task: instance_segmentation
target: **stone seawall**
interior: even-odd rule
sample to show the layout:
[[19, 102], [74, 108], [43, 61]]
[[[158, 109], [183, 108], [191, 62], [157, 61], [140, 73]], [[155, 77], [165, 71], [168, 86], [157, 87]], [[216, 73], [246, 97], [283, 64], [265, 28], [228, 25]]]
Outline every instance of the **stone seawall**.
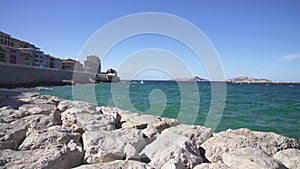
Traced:
[[[65, 81], [70, 82], [75, 79], [73, 79], [73, 73], [72, 71], [68, 71], [56, 69], [44, 68], [26, 66], [20, 65], [8, 64], [0, 63], [0, 87], [5, 88], [22, 87], [26, 87], [42, 85], [56, 85], [65, 84]], [[81, 83], [86, 83], [90, 82], [90, 79], [95, 79], [95, 74], [79, 72], [75, 72], [76, 74], [76, 80], [74, 81]]]
[[176, 119], [172, 119], [135, 113], [112, 107], [101, 107], [81, 101], [64, 100], [53, 96], [48, 96], [31, 93], [21, 93], [5, 90], [0, 90], [0, 168], [25, 168], [62, 169], [67, 168], [88, 169], [132, 168], [141, 169], [224, 169], [287, 169], [300, 169], [300, 152], [298, 142], [294, 139], [270, 132], [258, 132], [247, 129], [229, 130], [213, 134], [211, 129], [206, 127], [180, 124]]

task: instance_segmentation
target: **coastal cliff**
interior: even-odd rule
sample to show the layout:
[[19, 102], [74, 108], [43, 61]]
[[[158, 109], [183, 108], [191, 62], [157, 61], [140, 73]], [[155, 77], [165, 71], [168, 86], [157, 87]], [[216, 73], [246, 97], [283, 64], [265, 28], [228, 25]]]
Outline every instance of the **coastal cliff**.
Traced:
[[295, 169], [300, 168], [300, 147], [297, 140], [274, 133], [253, 131], [245, 128], [234, 130], [229, 130], [214, 134], [211, 129], [206, 127], [180, 124], [176, 119], [165, 118], [135, 113], [112, 107], [101, 107], [81, 101], [64, 100], [53, 96], [41, 95], [33, 93], [21, 93], [10, 91], [0, 90], [0, 168], [76, 168], [80, 169], [99, 168], [129, 168], [148, 169], [152, 168], [175, 169], [192, 168], [196, 169], [215, 168], [246, 168], [275, 169], [286, 168]]

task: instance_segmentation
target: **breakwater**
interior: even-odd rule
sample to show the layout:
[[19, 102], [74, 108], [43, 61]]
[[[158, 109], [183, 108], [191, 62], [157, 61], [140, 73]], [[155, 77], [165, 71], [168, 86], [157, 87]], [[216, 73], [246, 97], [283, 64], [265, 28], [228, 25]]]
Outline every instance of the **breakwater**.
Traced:
[[4, 90], [0, 91], [0, 124], [2, 129], [0, 135], [0, 166], [4, 168], [70, 168], [74, 167], [82, 169], [93, 168], [139, 168], [143, 169], [158, 168], [174, 168], [178, 169], [193, 168], [197, 169], [212, 168], [264, 168], [273, 169], [288, 168], [295, 169], [300, 167], [300, 148], [297, 140], [271, 132], [257, 132], [245, 128], [234, 130], [228, 130], [213, 134], [211, 129], [206, 127], [180, 124], [176, 119], [164, 118], [156, 116], [139, 114], [112, 107], [97, 106], [93, 104], [80, 101], [63, 100], [54, 96], [42, 95], [31, 93], [21, 93]]
[[[95, 73], [75, 72], [56, 69], [35, 67], [11, 64], [0, 63], [0, 87], [4, 88], [27, 87], [38, 86], [43, 85], [47, 86], [52, 85], [61, 85], [70, 84], [72, 81], [78, 83], [88, 83], [95, 79], [96, 75]], [[73, 78], [73, 76], [76, 77], [77, 78]]]

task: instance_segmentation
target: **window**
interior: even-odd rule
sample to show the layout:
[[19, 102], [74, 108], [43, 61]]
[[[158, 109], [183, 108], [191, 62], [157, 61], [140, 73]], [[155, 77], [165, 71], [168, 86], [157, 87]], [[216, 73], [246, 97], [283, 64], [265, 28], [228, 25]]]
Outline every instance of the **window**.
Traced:
[[16, 64], [16, 56], [15, 55], [11, 55], [11, 64]]
[[4, 62], [5, 63], [6, 62], [5, 55], [4, 53], [0, 53], [0, 62]]

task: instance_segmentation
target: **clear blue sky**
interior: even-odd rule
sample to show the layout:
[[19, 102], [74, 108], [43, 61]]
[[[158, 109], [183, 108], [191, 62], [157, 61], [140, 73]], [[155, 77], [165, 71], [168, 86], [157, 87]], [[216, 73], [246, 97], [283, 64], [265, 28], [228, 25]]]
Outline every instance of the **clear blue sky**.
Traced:
[[[29, 0], [25, 1], [13, 0], [2, 0], [0, 14], [0, 30], [20, 39], [33, 43], [46, 53], [62, 58], [77, 58], [83, 46], [90, 36], [106, 24], [122, 16], [142, 12], [156, 12], [169, 13], [184, 18], [198, 27], [210, 40], [216, 49], [223, 65], [226, 77], [231, 78], [235, 76], [247, 76], [261, 78], [267, 78], [276, 81], [300, 81], [300, 0], [208, 0], [174, 1], [168, 0], [152, 1], [144, 0], [119, 1], [111, 0], [104, 1], [98, 0], [68, 0], [64, 1], [56, 0], [47, 1], [43, 0]], [[122, 59], [121, 53], [128, 53], [148, 47], [162, 48], [180, 55], [187, 63], [195, 75], [207, 77], [206, 73], [199, 63], [195, 64], [193, 60], [189, 60], [190, 52], [168, 38], [156, 36], [133, 37], [116, 47], [102, 64], [104, 69], [117, 66]], [[133, 44], [141, 44], [132, 48]]]

